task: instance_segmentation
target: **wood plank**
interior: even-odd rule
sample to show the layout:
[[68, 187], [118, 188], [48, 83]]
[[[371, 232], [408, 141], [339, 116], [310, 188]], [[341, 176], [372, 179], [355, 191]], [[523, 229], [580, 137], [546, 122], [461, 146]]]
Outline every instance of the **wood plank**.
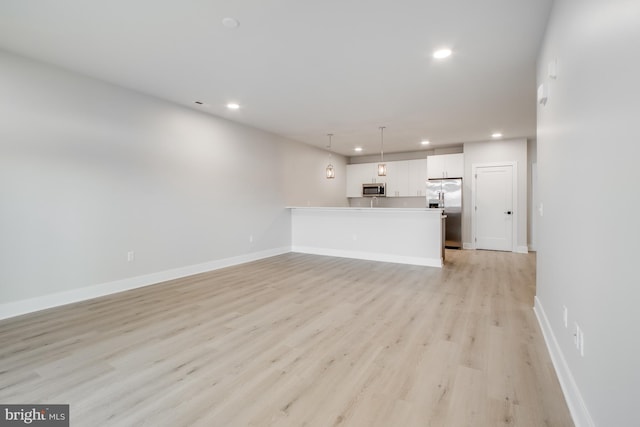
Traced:
[[4, 403], [70, 403], [72, 425], [237, 426], [508, 426], [573, 425], [531, 307], [535, 290], [535, 255], [480, 251], [449, 251], [443, 269], [297, 254], [292, 253], [101, 298], [0, 321], [0, 400]]

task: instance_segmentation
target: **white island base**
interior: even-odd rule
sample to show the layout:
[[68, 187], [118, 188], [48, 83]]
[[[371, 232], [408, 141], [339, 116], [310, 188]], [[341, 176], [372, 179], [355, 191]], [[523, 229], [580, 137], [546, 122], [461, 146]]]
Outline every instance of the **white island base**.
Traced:
[[292, 251], [295, 252], [416, 265], [438, 267], [442, 267], [444, 258], [442, 209], [414, 208], [351, 208], [291, 207], [292, 231]]

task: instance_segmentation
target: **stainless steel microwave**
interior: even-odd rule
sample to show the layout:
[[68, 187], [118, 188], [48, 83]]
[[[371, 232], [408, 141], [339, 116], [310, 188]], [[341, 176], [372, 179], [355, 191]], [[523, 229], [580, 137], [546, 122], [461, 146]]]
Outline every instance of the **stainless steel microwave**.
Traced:
[[362, 197], [386, 197], [386, 188], [385, 183], [366, 183], [362, 185]]

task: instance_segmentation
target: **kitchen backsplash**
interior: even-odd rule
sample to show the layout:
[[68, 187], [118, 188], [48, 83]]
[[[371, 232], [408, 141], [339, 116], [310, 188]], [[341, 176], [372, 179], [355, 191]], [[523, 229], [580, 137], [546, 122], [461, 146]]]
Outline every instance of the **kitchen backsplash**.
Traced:
[[367, 198], [349, 198], [349, 207], [370, 207], [373, 199], [373, 207], [402, 208], [426, 208], [426, 197], [382, 197], [377, 199]]

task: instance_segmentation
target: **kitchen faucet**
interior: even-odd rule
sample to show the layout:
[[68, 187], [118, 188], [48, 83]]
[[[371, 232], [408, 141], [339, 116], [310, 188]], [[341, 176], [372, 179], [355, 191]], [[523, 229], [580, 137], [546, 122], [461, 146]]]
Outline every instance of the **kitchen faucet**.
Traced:
[[376, 202], [376, 204], [378, 204], [378, 200], [376, 199], [379, 199], [375, 196], [373, 196], [370, 201], [370, 207], [373, 208], [374, 199]]

